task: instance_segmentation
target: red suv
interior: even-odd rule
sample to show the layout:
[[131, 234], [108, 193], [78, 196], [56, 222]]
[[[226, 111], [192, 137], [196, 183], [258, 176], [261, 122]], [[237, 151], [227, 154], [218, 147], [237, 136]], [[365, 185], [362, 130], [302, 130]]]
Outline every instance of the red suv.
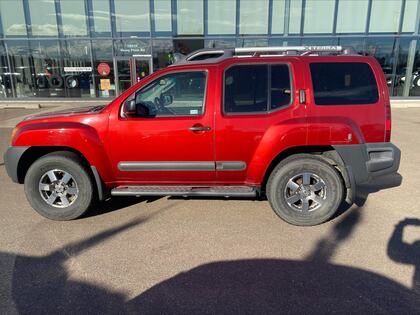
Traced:
[[[24, 184], [27, 199], [34, 209], [45, 217], [56, 220], [69, 220], [79, 217], [97, 201], [109, 196], [162, 196], [166, 195], [201, 196], [267, 197], [275, 213], [287, 222], [298, 225], [315, 225], [330, 219], [344, 200], [350, 203], [354, 201], [358, 184], [367, 182], [374, 177], [395, 172], [399, 168], [400, 150], [390, 142], [391, 126], [390, 104], [386, 81], [380, 66], [374, 58], [357, 55], [339, 46], [267, 47], [201, 50], [193, 53], [165, 69], [157, 71], [129, 89], [108, 105], [39, 115], [27, 119], [17, 125], [12, 136], [11, 145], [5, 155], [6, 168], [13, 181]], [[327, 50], [335, 55], [322, 55]]]

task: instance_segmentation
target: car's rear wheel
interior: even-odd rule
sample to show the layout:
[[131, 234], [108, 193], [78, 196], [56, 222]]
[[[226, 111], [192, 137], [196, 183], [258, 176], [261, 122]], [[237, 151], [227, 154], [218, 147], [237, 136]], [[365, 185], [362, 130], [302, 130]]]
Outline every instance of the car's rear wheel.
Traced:
[[343, 199], [344, 186], [341, 176], [336, 169], [321, 158], [313, 155], [305, 154], [299, 154], [290, 157], [284, 160], [274, 169], [269, 178], [267, 185], [267, 197], [274, 211], [279, 217], [288, 222], [295, 225], [310, 226], [320, 224], [331, 218], [335, 213], [339, 207]]
[[85, 213], [94, 201], [94, 192], [92, 180], [82, 163], [80, 159], [75, 153], [63, 151], [48, 154], [38, 159], [31, 165], [26, 174], [24, 182], [26, 197], [31, 205], [38, 213], [47, 218], [54, 220], [71, 220], [79, 217]]

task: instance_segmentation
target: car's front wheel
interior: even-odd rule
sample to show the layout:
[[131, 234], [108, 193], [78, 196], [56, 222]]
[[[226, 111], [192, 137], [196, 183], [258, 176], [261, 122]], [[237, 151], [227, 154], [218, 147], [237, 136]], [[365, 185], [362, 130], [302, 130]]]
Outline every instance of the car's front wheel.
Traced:
[[71, 220], [79, 217], [87, 211], [94, 200], [94, 192], [92, 180], [82, 163], [80, 159], [75, 153], [64, 151], [60, 152], [55, 152], [45, 155], [34, 162], [27, 171], [24, 182], [26, 196], [30, 204], [38, 213], [47, 218], [54, 220]]
[[290, 157], [284, 160], [275, 168], [271, 174], [267, 184], [267, 197], [274, 211], [279, 217], [288, 222], [295, 225], [303, 225], [310, 226], [322, 223], [330, 218], [335, 214], [343, 199], [344, 186], [341, 176], [335, 168], [317, 156], [306, 154], [299, 154]]

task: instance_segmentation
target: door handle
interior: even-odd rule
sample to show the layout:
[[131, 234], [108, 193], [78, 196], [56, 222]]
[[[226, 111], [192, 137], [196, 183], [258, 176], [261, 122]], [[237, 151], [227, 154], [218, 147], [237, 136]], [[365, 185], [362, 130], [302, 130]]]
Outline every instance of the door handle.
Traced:
[[306, 104], [306, 95], [305, 90], [299, 90], [299, 100], [300, 104]]
[[211, 127], [205, 126], [199, 126], [195, 125], [191, 127], [190, 126], [189, 131], [196, 132], [206, 132], [211, 130]]

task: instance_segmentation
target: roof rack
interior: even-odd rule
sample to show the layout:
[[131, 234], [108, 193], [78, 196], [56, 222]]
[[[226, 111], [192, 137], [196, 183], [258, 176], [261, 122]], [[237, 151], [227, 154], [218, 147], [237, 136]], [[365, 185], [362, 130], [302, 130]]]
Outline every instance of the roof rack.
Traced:
[[337, 46], [272, 46], [270, 47], [247, 47], [228, 49], [201, 49], [193, 52], [187, 56], [183, 56], [179, 54], [175, 54], [175, 60], [174, 65], [195, 63], [199, 63], [204, 61], [207, 63], [216, 63], [222, 60], [236, 56], [267, 56], [267, 54], [286, 55], [301, 55], [299, 56], [310, 55], [316, 53], [325, 52], [340, 53], [344, 55], [351, 55], [356, 54], [355, 50], [351, 47]]

